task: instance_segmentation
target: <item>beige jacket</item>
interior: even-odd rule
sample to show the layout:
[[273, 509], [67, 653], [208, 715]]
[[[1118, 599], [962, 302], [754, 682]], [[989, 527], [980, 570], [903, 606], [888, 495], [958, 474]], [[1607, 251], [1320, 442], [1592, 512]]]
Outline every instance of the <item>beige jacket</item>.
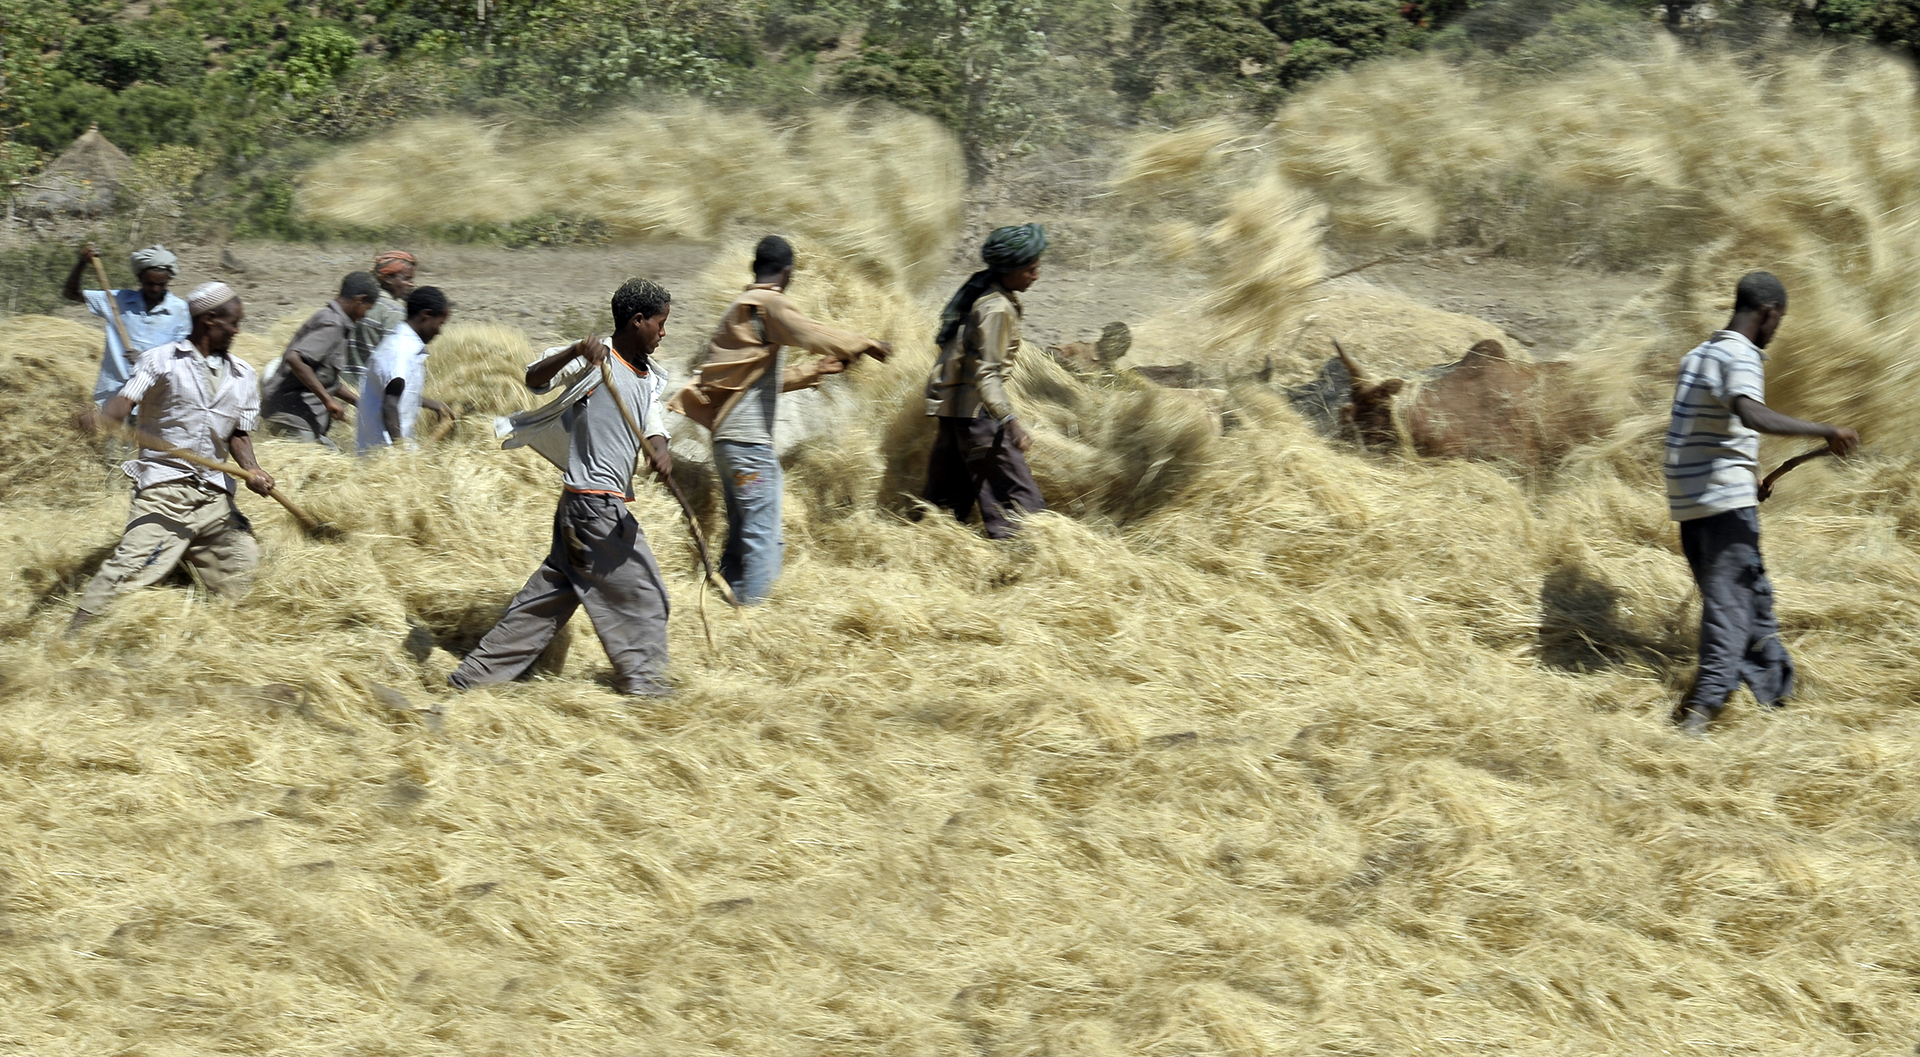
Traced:
[[1021, 307], [1016, 295], [997, 282], [973, 304], [970, 314], [955, 336], [942, 348], [926, 387], [927, 415], [973, 419], [984, 409], [988, 416], [1004, 422], [1015, 414], [1006, 388], [1021, 341], [1020, 325]]
[[[782, 346], [795, 346], [847, 363], [881, 346], [879, 341], [816, 323], [803, 315], [781, 289], [770, 284], [753, 284], [725, 310], [694, 379], [668, 402], [666, 407], [711, 430], [721, 423], [743, 394], [772, 367]], [[822, 359], [787, 367], [782, 377], [782, 392], [813, 387], [822, 379]]]

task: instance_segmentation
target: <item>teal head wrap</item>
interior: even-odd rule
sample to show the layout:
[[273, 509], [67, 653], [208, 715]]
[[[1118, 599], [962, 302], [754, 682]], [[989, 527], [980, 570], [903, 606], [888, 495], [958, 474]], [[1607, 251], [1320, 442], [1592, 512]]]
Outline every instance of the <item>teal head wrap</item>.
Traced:
[[990, 289], [996, 275], [1024, 267], [1039, 259], [1047, 246], [1047, 238], [1043, 227], [1035, 222], [1023, 225], [1003, 226], [992, 231], [982, 247], [981, 256], [986, 268], [973, 274], [948, 302], [942, 312], [941, 325], [936, 337], [936, 345], [943, 345], [953, 338], [978, 298]]

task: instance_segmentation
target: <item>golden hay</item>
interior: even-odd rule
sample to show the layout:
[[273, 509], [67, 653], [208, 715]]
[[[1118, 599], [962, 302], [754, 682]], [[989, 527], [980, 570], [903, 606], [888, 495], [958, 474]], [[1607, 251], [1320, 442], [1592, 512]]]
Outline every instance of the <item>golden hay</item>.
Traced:
[[1735, 280], [1748, 269], [1772, 269], [1788, 286], [1792, 306], [1768, 370], [1771, 403], [1799, 416], [1852, 423], [1879, 449], [1904, 455], [1920, 449], [1920, 418], [1903, 394], [1920, 382], [1920, 305], [1910, 287], [1920, 256], [1920, 95], [1908, 64], [1858, 49], [1784, 58], [1757, 66], [1733, 57], [1685, 55], [1663, 38], [1638, 61], [1608, 60], [1522, 88], [1504, 87], [1437, 58], [1365, 66], [1333, 78], [1285, 108], [1253, 146], [1217, 123], [1143, 139], [1119, 183], [1134, 202], [1186, 201], [1201, 219], [1176, 232], [1179, 247], [1197, 244], [1196, 222], [1242, 237], [1211, 237], [1205, 267], [1228, 288], [1216, 298], [1223, 314], [1207, 341], [1231, 349], [1280, 333], [1312, 304], [1301, 293], [1319, 255], [1313, 239], [1269, 240], [1264, 233], [1307, 223], [1322, 209], [1333, 232], [1355, 240], [1426, 239], [1455, 214], [1475, 213], [1481, 236], [1514, 253], [1621, 256], [1629, 263], [1670, 262], [1665, 281], [1580, 349], [1586, 385], [1617, 415], [1656, 407], [1668, 394], [1674, 360], [1726, 319]]
[[[312, 511], [349, 529], [342, 543], [308, 541], [271, 505], [244, 494], [267, 554], [254, 590], [231, 604], [165, 588], [127, 596], [71, 644], [59, 638], [73, 590], [117, 535], [124, 509], [57, 412], [83, 397], [91, 367], [10, 371], [1, 437], [44, 445], [49, 473], [11, 479], [0, 542], [19, 576], [0, 584], [0, 856], [0, 1040], [32, 1054], [948, 1054], [1849, 1054], [1905, 1047], [1920, 1010], [1911, 789], [1920, 740], [1902, 717], [1918, 692], [1920, 465], [1888, 459], [1802, 471], [1766, 509], [1770, 567], [1805, 689], [1792, 709], [1762, 716], [1743, 697], [1710, 741], [1684, 741], [1665, 722], [1691, 658], [1691, 588], [1658, 492], [1590, 460], [1537, 494], [1480, 465], [1368, 459], [1322, 442], [1271, 392], [1235, 393], [1237, 429], [1217, 436], [1181, 395], [1089, 386], [1028, 355], [1015, 394], [1041, 431], [1035, 473], [1074, 516], [1040, 515], [1016, 543], [994, 545], [945, 518], [897, 519], [926, 422], [911, 405], [929, 354], [922, 338], [889, 365], [861, 364], [845, 386], [862, 412], [795, 454], [789, 478], [787, 573], [752, 625], [717, 612], [722, 658], [708, 657], [689, 609], [697, 585], [677, 510], [652, 486], [634, 506], [674, 589], [674, 700], [637, 706], [606, 692], [606, 660], [583, 624], [534, 681], [454, 696], [440, 680], [542, 556], [556, 486], [550, 467], [485, 439], [360, 461], [267, 440], [260, 457]], [[433, 384], [444, 399], [496, 405], [526, 339], [505, 331], [436, 347]], [[909, 335], [905, 280], [802, 263], [844, 325]], [[86, 345], [79, 328], [32, 320], [0, 334], [6, 366]], [[1811, 289], [1788, 321], [1811, 346], [1828, 316]], [[1654, 123], [1670, 94], [1639, 82]], [[863, 255], [898, 259], [900, 244], [876, 237]], [[714, 299], [741, 280], [729, 267], [712, 277]]]
[[516, 142], [474, 121], [438, 119], [411, 124], [374, 141], [348, 149], [315, 169], [304, 184], [301, 202], [317, 216], [368, 225], [426, 225], [457, 221], [507, 222], [546, 212], [595, 217], [625, 238], [715, 238], [735, 221], [777, 221], [803, 230], [883, 284], [919, 289], [942, 271], [961, 212], [962, 170], [956, 144], [936, 123], [926, 118], [854, 109], [817, 111], [800, 124], [784, 128], [760, 116], [691, 105], [666, 113], [629, 113], [585, 132]]

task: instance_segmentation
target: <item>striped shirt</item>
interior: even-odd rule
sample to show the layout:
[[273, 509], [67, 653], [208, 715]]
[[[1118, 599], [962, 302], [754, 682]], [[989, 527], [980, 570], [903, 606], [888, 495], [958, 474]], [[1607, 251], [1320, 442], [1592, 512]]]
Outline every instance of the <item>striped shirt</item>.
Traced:
[[1764, 353], [1741, 333], [1724, 329], [1686, 355], [1680, 362], [1669, 430], [1666, 435], [1664, 469], [1672, 520], [1689, 521], [1757, 505], [1757, 477], [1759, 433], [1745, 425], [1732, 410], [1734, 400], [1742, 395], [1764, 404]]
[[[222, 354], [209, 358], [184, 339], [142, 352], [128, 381], [118, 394], [134, 402], [139, 407], [140, 429], [164, 443], [217, 461], [228, 458], [230, 441], [236, 433], [249, 433], [257, 427], [260, 410], [260, 393], [254, 369], [239, 358]], [[138, 490], [175, 480], [202, 481], [231, 495], [236, 483], [224, 473], [196, 466], [143, 447], [138, 458], [121, 465]]]

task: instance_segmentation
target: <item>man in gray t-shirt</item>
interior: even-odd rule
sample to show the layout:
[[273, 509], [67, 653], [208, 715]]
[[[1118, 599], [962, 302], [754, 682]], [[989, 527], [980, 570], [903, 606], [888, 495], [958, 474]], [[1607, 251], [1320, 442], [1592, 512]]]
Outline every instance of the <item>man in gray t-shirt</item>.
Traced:
[[[782, 474], [772, 437], [780, 393], [815, 386], [823, 376], [839, 373], [863, 353], [884, 361], [891, 351], [889, 344], [815, 323], [800, 312], [784, 294], [794, 272], [793, 248], [779, 236], [766, 236], [757, 247], [753, 266], [754, 282], [724, 312], [695, 380], [668, 406], [711, 430], [715, 463], [721, 479], [728, 519], [728, 538], [720, 568], [742, 605], [762, 601], [779, 575], [782, 562], [781, 520]], [[818, 355], [813, 361], [788, 368], [787, 346], [798, 346]]]
[[369, 272], [354, 272], [344, 278], [339, 295], [311, 316], [295, 333], [284, 352], [280, 371], [273, 377], [263, 398], [262, 417], [274, 435], [335, 447], [327, 436], [334, 421], [346, 417], [341, 403], [357, 404], [357, 393], [342, 383], [356, 326], [374, 304], [380, 290]]
[[530, 446], [563, 469], [563, 492], [555, 515], [550, 552], [497, 623], [447, 679], [458, 690], [514, 679], [527, 670], [578, 608], [584, 606], [614, 668], [614, 689], [623, 694], [645, 697], [669, 696], [667, 640], [668, 594], [643, 532], [625, 505], [633, 499], [632, 480], [642, 454], [641, 441], [604, 385], [599, 368], [604, 363], [649, 445], [648, 461], [662, 476], [672, 472], [667, 437], [660, 426], [651, 356], [665, 333], [671, 296], [654, 282], [634, 278], [614, 294], [612, 349], [593, 337], [555, 351], [527, 368], [526, 384], [537, 393], [565, 383], [565, 392], [548, 406], [512, 417], [513, 436], [505, 446]]

